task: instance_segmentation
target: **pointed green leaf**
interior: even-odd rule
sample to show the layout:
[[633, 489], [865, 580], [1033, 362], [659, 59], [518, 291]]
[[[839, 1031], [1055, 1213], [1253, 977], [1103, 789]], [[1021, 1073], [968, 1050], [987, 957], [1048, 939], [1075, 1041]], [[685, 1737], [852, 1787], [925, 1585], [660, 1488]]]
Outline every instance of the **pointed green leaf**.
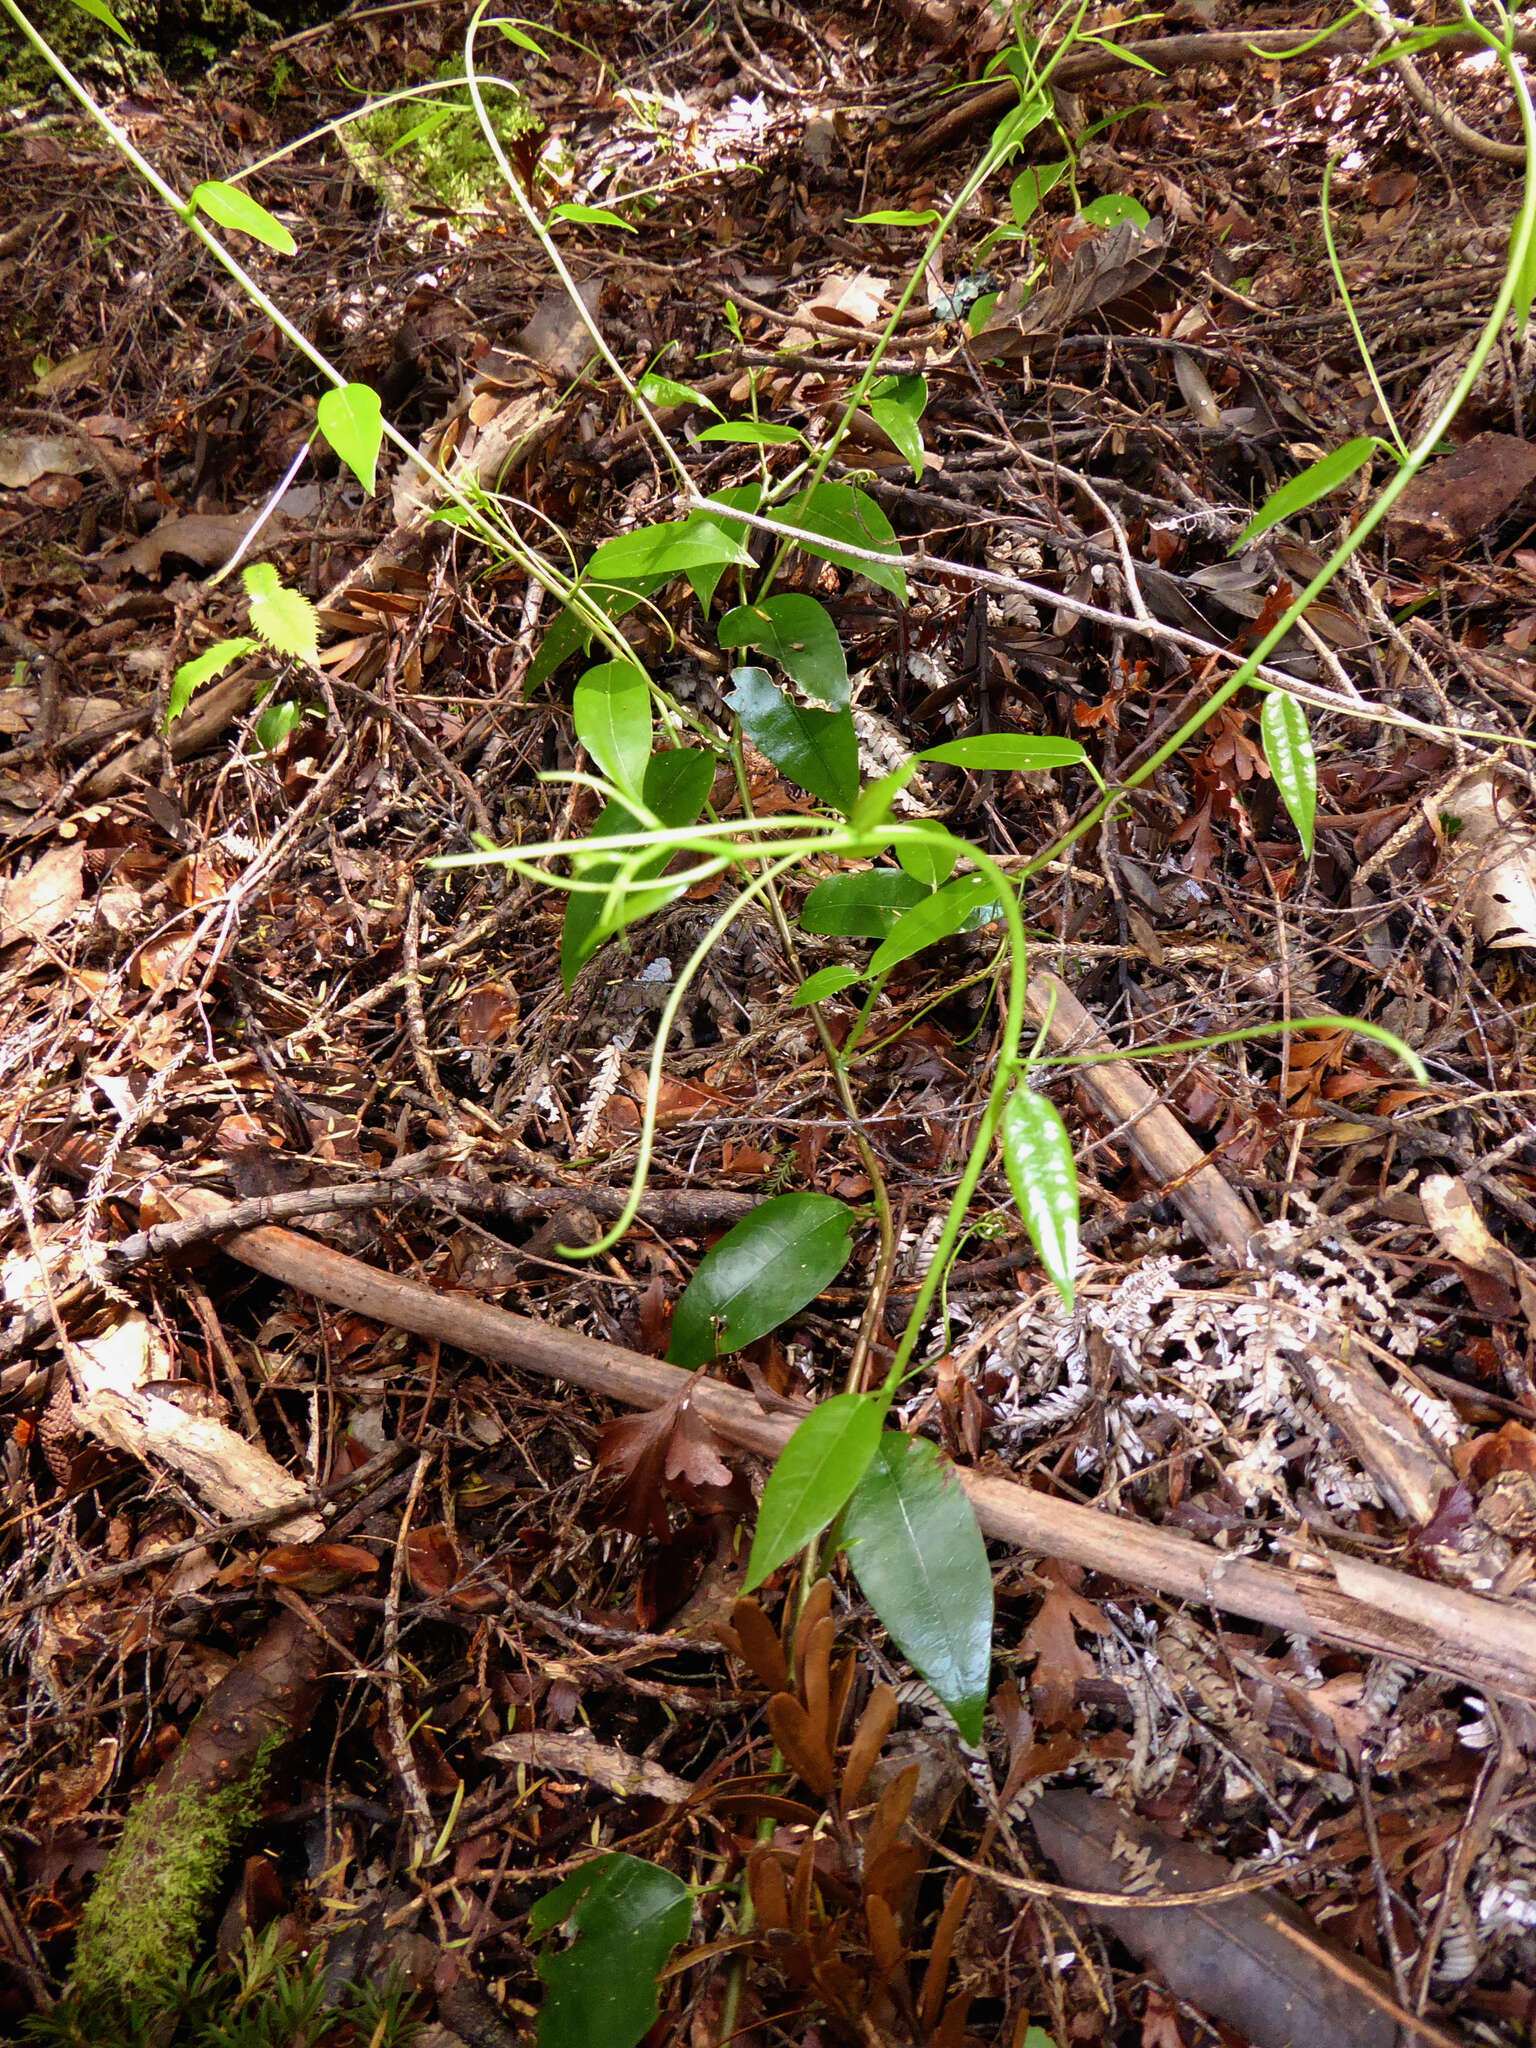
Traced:
[[621, 792], [639, 794], [652, 742], [652, 713], [649, 688], [643, 672], [634, 663], [611, 661], [590, 668], [576, 684], [572, 699], [576, 735], [597, 766]]
[[1113, 226], [1124, 220], [1131, 220], [1140, 228], [1147, 227], [1151, 218], [1147, 210], [1139, 201], [1128, 195], [1113, 194], [1100, 197], [1083, 208], [1081, 217], [1090, 224], [1101, 227]]
[[314, 607], [303, 594], [283, 586], [273, 564], [256, 563], [246, 566], [241, 573], [248, 600], [251, 629], [278, 653], [315, 663], [318, 652], [318, 618]]
[[297, 248], [291, 232], [242, 189], [219, 181], [206, 181], [193, 188], [189, 203], [225, 228], [249, 234], [281, 255], [293, 255]]
[[849, 218], [849, 225], [875, 225], [905, 227], [917, 227], [933, 223], [941, 217], [935, 209], [915, 210], [887, 209]]
[[268, 752], [275, 752], [303, 719], [303, 706], [298, 701], [286, 700], [268, 705], [260, 714], [255, 722], [254, 731], [257, 743]]
[[1086, 759], [1085, 750], [1079, 743], [1052, 737], [1037, 737], [1014, 733], [978, 734], [923, 750], [916, 758], [921, 762], [933, 762], [976, 771], [1015, 772], [1042, 772], [1074, 765]]
[[1359, 436], [1312, 464], [1274, 491], [1244, 528], [1228, 553], [1234, 552], [1272, 526], [1302, 510], [1338, 488], [1369, 462], [1380, 444], [1374, 436]]
[[915, 821], [911, 829], [922, 832], [922, 839], [902, 838], [894, 842], [894, 851], [901, 870], [929, 890], [936, 890], [947, 880], [964, 850], [964, 844], [942, 827], [928, 821]]
[[[703, 611], [707, 612], [727, 565], [721, 561], [688, 570], [688, 579]], [[712, 494], [718, 502], [751, 513], [759, 511], [763, 495], [763, 485], [758, 481], [749, 484], [722, 489]], [[692, 516], [710, 519], [731, 537], [739, 539], [744, 550], [747, 546], [750, 530], [741, 523], [732, 521], [718, 514], [698, 514]]]
[[[828, 546], [799, 543], [807, 552], [851, 569], [895, 595], [900, 603], [906, 603], [906, 578], [900, 566], [901, 551], [888, 518], [871, 497], [849, 484], [822, 482], [790, 499], [778, 512], [784, 524], [823, 536]], [[851, 560], [837, 552], [836, 543], [891, 555], [891, 565]]]
[[1304, 854], [1311, 857], [1317, 794], [1316, 758], [1305, 710], [1286, 690], [1270, 689], [1265, 696], [1261, 714], [1261, 732], [1265, 758], [1300, 839]]
[[1129, 66], [1142, 68], [1156, 76], [1163, 76], [1156, 66], [1132, 50], [1101, 34], [1094, 34], [1083, 38], [1085, 46], [1097, 46], [1112, 54], [1121, 62]]
[[927, 402], [928, 390], [926, 379], [917, 375], [884, 377], [874, 385], [869, 396], [868, 409], [872, 417], [912, 467], [915, 479], [920, 481], [925, 459], [919, 423]]
[[[916, 773], [918, 764], [915, 758], [910, 758], [895, 770], [862, 789], [849, 819], [850, 826], [860, 834], [877, 835], [890, 819], [894, 799]], [[861, 848], [860, 851], [873, 851], [877, 848]]]
[[653, 372], [649, 372], [639, 380], [636, 388], [640, 396], [653, 406], [695, 405], [719, 414], [719, 407], [703, 393], [694, 387]]
[[819, 1193], [797, 1193], [775, 1197], [753, 1209], [705, 1254], [676, 1305], [667, 1359], [691, 1369], [767, 1335], [819, 1294], [848, 1260], [855, 1217], [845, 1204]]
[[806, 1007], [829, 998], [862, 978], [856, 970], [847, 964], [835, 964], [810, 975], [796, 990], [791, 1000], [791, 1007]]
[[656, 2020], [659, 2009], [658, 1980], [674, 1948], [688, 1936], [692, 1917], [692, 1893], [679, 1879], [659, 1867], [619, 1852], [589, 1861], [532, 1907], [529, 1928], [537, 1936], [571, 1924], [577, 1937], [569, 1948], [540, 1955], [536, 1971], [548, 1990], [536, 2025], [539, 2048], [634, 2048]]
[[[690, 825], [701, 810], [713, 781], [716, 763], [712, 755], [700, 749], [675, 748], [652, 755], [645, 767], [642, 794], [645, 805], [668, 828]], [[641, 897], [626, 897], [614, 923], [603, 924], [604, 897], [585, 890], [569, 895], [562, 928], [560, 965], [563, 988], [569, 991], [580, 969], [613, 931], [649, 912]], [[609, 801], [594, 823], [587, 842], [639, 829], [639, 819], [618, 799]], [[646, 857], [635, 872], [637, 882], [660, 875], [673, 855], [665, 847]], [[587, 866], [582, 879], [608, 882], [618, 873], [618, 862]]]
[[835, 875], [817, 884], [807, 895], [799, 920], [802, 930], [815, 935], [882, 939], [893, 929], [901, 913], [928, 895], [927, 886], [897, 868], [873, 868]]
[[365, 383], [349, 383], [340, 389], [330, 388], [318, 399], [316, 424], [339, 459], [348, 466], [370, 496], [375, 489], [376, 463], [384, 434], [379, 396]]
[[685, 521], [656, 524], [615, 536], [598, 547], [588, 566], [588, 575], [597, 580], [615, 579], [628, 580], [651, 575], [672, 577], [692, 568], [736, 563], [746, 565], [752, 560], [745, 547], [710, 516], [696, 513]]
[[895, 1643], [951, 1713], [965, 1742], [980, 1743], [991, 1661], [993, 1591], [985, 1544], [974, 1511], [951, 1464], [931, 1441], [886, 1430], [844, 1513], [840, 1533], [859, 1586]]
[[72, 4], [82, 12], [115, 32], [123, 41], [131, 44], [132, 39], [104, 0], [72, 0]]
[[498, 29], [504, 38], [541, 59], [545, 59], [545, 52], [539, 44], [525, 32], [508, 21], [494, 19], [486, 25]]
[[849, 704], [849, 684], [845, 655], [834, 622], [822, 603], [803, 594], [787, 593], [729, 611], [720, 620], [717, 635], [721, 648], [757, 647], [781, 665], [794, 682], [811, 695], [840, 710]]
[[202, 654], [180, 665], [175, 672], [172, 685], [168, 695], [162, 730], [167, 730], [184, 711], [197, 690], [255, 649], [258, 643], [249, 637], [241, 636], [216, 643]]
[[785, 423], [742, 421], [720, 421], [701, 430], [697, 437], [700, 442], [723, 443], [752, 446], [774, 446], [795, 444], [804, 440], [801, 431]]
[[732, 672], [733, 687], [727, 698], [748, 737], [786, 776], [845, 815], [851, 810], [858, 792], [858, 743], [849, 711], [827, 712], [802, 709], [780, 691], [762, 668], [741, 667]]
[[1010, 185], [1009, 204], [1014, 222], [1019, 227], [1025, 226], [1039, 208], [1045, 198], [1066, 173], [1069, 164], [1064, 160], [1049, 164], [1027, 167]]
[[[569, 605], [560, 612], [546, 634], [523, 679], [523, 694], [529, 695], [571, 657], [590, 648], [594, 630]], [[583, 591], [587, 604], [609, 622], [616, 622], [669, 579], [662, 574], [620, 582], [590, 585]]]
[[871, 976], [881, 974], [942, 939], [992, 923], [1002, 916], [997, 887], [984, 875], [972, 874], [948, 883], [904, 913], [868, 963]]
[[607, 208], [574, 202], [560, 202], [550, 209], [550, 218], [568, 220], [577, 224], [609, 226], [633, 233], [638, 231], [635, 225], [625, 220]]
[[1074, 1302], [1078, 1239], [1079, 1204], [1077, 1174], [1069, 1135], [1059, 1114], [1046, 1098], [1021, 1082], [1004, 1106], [1001, 1131], [1005, 1168], [1018, 1210], [1042, 1265], [1070, 1310]]
[[823, 1530], [843, 1508], [878, 1448], [887, 1405], [883, 1394], [841, 1394], [821, 1403], [799, 1424], [777, 1459], [764, 1488], [743, 1591], [750, 1592]]
[[1051, 103], [1042, 97], [1033, 97], [1023, 101], [1002, 119], [992, 134], [991, 153], [1001, 153], [1000, 160], [1016, 151], [1027, 137], [1053, 114]]

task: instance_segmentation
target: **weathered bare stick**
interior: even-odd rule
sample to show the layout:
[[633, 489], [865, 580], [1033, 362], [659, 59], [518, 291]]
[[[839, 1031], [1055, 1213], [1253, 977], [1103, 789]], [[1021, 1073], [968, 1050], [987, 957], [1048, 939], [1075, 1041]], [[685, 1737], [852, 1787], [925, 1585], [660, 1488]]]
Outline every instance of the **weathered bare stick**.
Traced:
[[[1290, 1569], [1223, 1554], [1185, 1536], [1040, 1494], [1014, 1482], [961, 1470], [961, 1479], [985, 1532], [1002, 1541], [1277, 1627], [1436, 1671], [1463, 1682], [1536, 1701], [1536, 1613], [1343, 1557], [1319, 1554], [1315, 1569]], [[593, 1339], [383, 1273], [294, 1233], [268, 1227], [233, 1234], [224, 1244], [230, 1255], [274, 1279], [378, 1321], [641, 1408], [658, 1407], [690, 1389], [694, 1408], [727, 1440], [772, 1459], [782, 1450], [798, 1418], [764, 1415], [751, 1394]], [[190, 1213], [217, 1215], [222, 1199], [205, 1191], [184, 1191], [176, 1198]]]

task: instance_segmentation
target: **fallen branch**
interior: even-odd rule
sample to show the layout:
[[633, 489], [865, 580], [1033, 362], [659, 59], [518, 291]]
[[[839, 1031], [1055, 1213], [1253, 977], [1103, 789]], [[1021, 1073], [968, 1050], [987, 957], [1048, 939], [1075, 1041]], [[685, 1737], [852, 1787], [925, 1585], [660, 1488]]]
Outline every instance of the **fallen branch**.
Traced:
[[[985, 1532], [998, 1540], [1278, 1628], [1435, 1671], [1463, 1683], [1536, 1701], [1536, 1614], [1332, 1553], [1314, 1552], [1305, 1568], [1291, 1569], [1220, 1553], [1188, 1537], [1033, 1492], [1017, 1483], [962, 1469], [959, 1475]], [[765, 1415], [751, 1394], [612, 1345], [387, 1274], [287, 1230], [265, 1227], [232, 1234], [223, 1245], [228, 1254], [275, 1280], [379, 1322], [639, 1408], [656, 1408], [690, 1391], [694, 1409], [727, 1441], [773, 1460], [783, 1448], [798, 1418]], [[208, 1191], [182, 1191], [176, 1199], [191, 1214], [218, 1215], [230, 1206]]]

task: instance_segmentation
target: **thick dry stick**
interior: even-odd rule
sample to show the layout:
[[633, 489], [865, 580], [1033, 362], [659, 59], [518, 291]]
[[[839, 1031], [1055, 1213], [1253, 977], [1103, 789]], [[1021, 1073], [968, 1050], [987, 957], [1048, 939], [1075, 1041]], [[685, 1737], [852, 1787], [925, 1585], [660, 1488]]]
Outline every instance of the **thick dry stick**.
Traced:
[[[1001, 1541], [1281, 1628], [1430, 1669], [1477, 1687], [1536, 1701], [1536, 1614], [1341, 1556], [1319, 1556], [1316, 1571], [1292, 1570], [1220, 1553], [1184, 1536], [1040, 1494], [1013, 1482], [962, 1470], [959, 1475], [984, 1531]], [[693, 1407], [726, 1440], [772, 1459], [782, 1450], [798, 1418], [764, 1415], [751, 1394], [635, 1353], [384, 1273], [290, 1231], [266, 1227], [232, 1234], [223, 1247], [231, 1256], [278, 1281], [370, 1318], [640, 1408], [656, 1408], [691, 1390]], [[190, 1213], [218, 1214], [223, 1199], [206, 1191], [179, 1190], [174, 1199]]]

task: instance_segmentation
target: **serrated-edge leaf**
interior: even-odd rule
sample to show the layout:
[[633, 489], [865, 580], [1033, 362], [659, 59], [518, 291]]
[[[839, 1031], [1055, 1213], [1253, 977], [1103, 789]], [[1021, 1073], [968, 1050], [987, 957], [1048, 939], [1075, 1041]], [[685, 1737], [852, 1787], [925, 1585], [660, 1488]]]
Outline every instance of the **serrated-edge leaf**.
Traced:
[[873, 975], [884, 973], [934, 943], [973, 927], [970, 921], [982, 910], [995, 906], [997, 889], [990, 879], [977, 873], [953, 881], [924, 898], [901, 917], [869, 962], [868, 972]]
[[1045, 772], [1078, 764], [1086, 758], [1085, 749], [1077, 742], [1050, 736], [1041, 737], [1012, 733], [977, 734], [929, 748], [916, 756], [917, 761], [949, 765], [975, 771], [1014, 772]]
[[283, 585], [274, 566], [265, 562], [249, 564], [242, 571], [242, 580], [247, 594], [251, 629], [277, 653], [315, 663], [318, 653], [318, 617], [314, 606], [303, 594]]
[[846, 816], [858, 797], [858, 741], [848, 709], [831, 712], [803, 709], [781, 692], [763, 669], [749, 666], [732, 671], [733, 687], [727, 698], [748, 737], [786, 776]]
[[887, 1405], [882, 1395], [841, 1393], [818, 1405], [795, 1429], [776, 1461], [764, 1488], [743, 1589], [750, 1592], [827, 1526], [842, 1510], [877, 1450]]
[[704, 1255], [675, 1307], [668, 1360], [691, 1369], [757, 1340], [794, 1315], [825, 1288], [848, 1260], [855, 1217], [845, 1203], [818, 1193], [795, 1193], [774, 1197], [750, 1211]]
[[795, 991], [791, 999], [791, 1007], [805, 1007], [830, 998], [863, 978], [853, 967], [845, 963], [837, 963], [819, 970], [808, 977]]
[[836, 709], [843, 709], [851, 702], [845, 653], [832, 616], [818, 600], [801, 593], [782, 593], [725, 613], [718, 624], [717, 637], [722, 648], [756, 647], [770, 655], [803, 690]]
[[620, 791], [638, 796], [651, 750], [653, 726], [650, 694], [645, 676], [635, 663], [613, 660], [588, 669], [578, 681], [573, 692], [573, 718], [578, 739], [599, 768]]
[[1056, 1286], [1069, 1311], [1074, 1303], [1079, 1223], [1078, 1179], [1069, 1134], [1053, 1103], [1022, 1083], [1005, 1103], [1000, 1127], [1006, 1174], [1019, 1212], [1042, 1266]]
[[225, 228], [249, 234], [279, 254], [286, 256], [295, 254], [297, 245], [290, 231], [247, 193], [220, 180], [203, 181], [192, 190], [189, 203]]
[[1272, 527], [1342, 486], [1371, 459], [1378, 445], [1375, 436], [1358, 436], [1302, 470], [1271, 494], [1243, 530], [1229, 552], [1233, 552]]
[[317, 405], [317, 425], [330, 447], [355, 475], [367, 494], [372, 495], [376, 481], [376, 462], [382, 444], [383, 426], [380, 399], [372, 387], [364, 383], [352, 382], [339, 389], [329, 389], [321, 395]]
[[1268, 690], [1261, 711], [1261, 733], [1266, 761], [1298, 834], [1304, 854], [1311, 856], [1317, 796], [1317, 772], [1315, 752], [1304, 707], [1285, 690]]
[[886, 1430], [844, 1513], [840, 1529], [850, 1564], [864, 1594], [895, 1643], [951, 1713], [964, 1741], [980, 1743], [991, 1661], [993, 1591], [985, 1544], [974, 1510], [952, 1466], [933, 1442]]
[[175, 672], [168, 696], [162, 729], [167, 730], [182, 714], [196, 691], [257, 648], [258, 642], [246, 635], [216, 643], [200, 655], [180, 665]]

